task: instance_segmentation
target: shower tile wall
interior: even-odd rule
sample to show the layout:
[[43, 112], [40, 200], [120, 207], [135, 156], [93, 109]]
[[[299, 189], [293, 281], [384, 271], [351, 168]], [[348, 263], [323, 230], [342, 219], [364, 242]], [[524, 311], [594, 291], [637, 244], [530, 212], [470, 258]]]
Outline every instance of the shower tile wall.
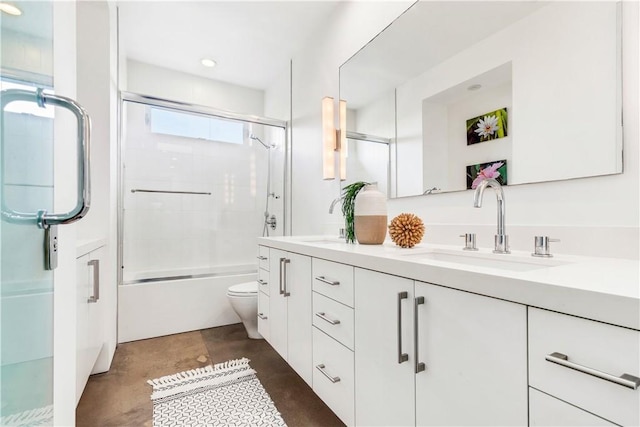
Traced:
[[[255, 237], [261, 235], [266, 189], [268, 151], [258, 144], [246, 139], [242, 145], [179, 137], [151, 133], [145, 118], [148, 106], [126, 102], [125, 106], [127, 119], [124, 150], [124, 281], [143, 278], [207, 272], [221, 268], [228, 272], [229, 267], [255, 264]], [[131, 192], [131, 189], [208, 192], [212, 195], [171, 194]]]

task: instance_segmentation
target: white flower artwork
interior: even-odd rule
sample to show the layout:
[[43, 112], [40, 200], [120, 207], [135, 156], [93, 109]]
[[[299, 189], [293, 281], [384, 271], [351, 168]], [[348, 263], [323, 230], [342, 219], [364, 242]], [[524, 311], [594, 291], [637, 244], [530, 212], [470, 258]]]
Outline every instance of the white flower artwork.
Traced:
[[486, 138], [492, 136], [497, 132], [498, 128], [498, 118], [494, 115], [489, 116], [484, 116], [484, 118], [479, 120], [477, 127], [474, 131], [482, 138]]

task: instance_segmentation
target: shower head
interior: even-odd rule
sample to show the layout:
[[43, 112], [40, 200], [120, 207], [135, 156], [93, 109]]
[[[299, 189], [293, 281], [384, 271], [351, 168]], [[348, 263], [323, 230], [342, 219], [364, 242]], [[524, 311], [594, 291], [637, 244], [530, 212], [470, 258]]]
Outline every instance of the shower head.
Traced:
[[267, 149], [270, 149], [275, 147], [275, 145], [268, 145], [265, 143], [259, 138], [253, 134], [250, 134], [250, 139], [258, 141], [259, 143]]

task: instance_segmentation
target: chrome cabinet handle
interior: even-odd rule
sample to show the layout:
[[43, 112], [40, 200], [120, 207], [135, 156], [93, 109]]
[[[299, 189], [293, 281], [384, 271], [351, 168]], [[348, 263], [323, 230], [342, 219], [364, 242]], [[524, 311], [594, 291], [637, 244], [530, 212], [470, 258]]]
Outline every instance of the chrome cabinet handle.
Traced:
[[259, 313], [257, 314], [259, 318], [263, 320], [267, 320], [269, 318], [262, 313]]
[[17, 212], [7, 207], [3, 195], [2, 202], [2, 215], [8, 222], [21, 223], [36, 221], [37, 226], [42, 229], [46, 229], [52, 225], [67, 224], [77, 221], [86, 215], [89, 210], [91, 197], [90, 184], [90, 135], [91, 121], [89, 116], [82, 106], [73, 99], [58, 95], [43, 93], [43, 89], [39, 88], [35, 92], [21, 89], [11, 89], [3, 90], [0, 95], [1, 103], [0, 114], [3, 114], [6, 106], [14, 101], [24, 101], [36, 103], [43, 108], [47, 105], [57, 106], [71, 111], [77, 119], [77, 151], [78, 155], [77, 168], [77, 204], [72, 210], [62, 213], [48, 213], [44, 209], [34, 213]]
[[327, 378], [333, 383], [336, 383], [340, 381], [341, 380], [340, 377], [335, 376], [335, 377], [332, 376], [325, 371], [325, 365], [323, 364], [318, 364], [320, 365], [316, 365], [316, 369], [317, 369]]
[[331, 319], [326, 316], [325, 312], [319, 312], [315, 313], [315, 315], [320, 318], [332, 325], [336, 325], [340, 324], [340, 320], [336, 319]]
[[261, 279], [258, 279], [257, 282], [260, 285], [266, 285], [269, 283]]
[[88, 303], [97, 303], [100, 297], [100, 285], [99, 260], [92, 260], [87, 263], [87, 265], [93, 267], [93, 294], [87, 300]]
[[287, 291], [287, 266], [290, 262], [290, 260], [286, 258], [281, 258], [282, 272], [281, 277], [282, 283], [282, 287], [281, 294], [285, 297], [289, 297], [291, 293]]
[[545, 356], [545, 360], [595, 377], [612, 382], [625, 387], [635, 390], [640, 386], [640, 378], [626, 373], [618, 377], [598, 370], [574, 363], [569, 361], [569, 357], [566, 355], [558, 352], [554, 352]]
[[340, 285], [340, 282], [338, 281], [334, 281], [326, 279], [325, 276], [318, 276], [314, 278], [319, 281], [332, 286], [336, 286]]
[[397, 327], [398, 325], [397, 333], [398, 355], [398, 363], [400, 364], [408, 360], [408, 354], [402, 352], [402, 300], [408, 298], [408, 292], [404, 291], [405, 292], [399, 292], [397, 296]]
[[264, 256], [257, 256], [257, 259], [263, 261], [263, 260], [267, 260], [268, 258]]
[[419, 361], [419, 330], [418, 311], [419, 305], [425, 304], [425, 298], [422, 296], [415, 298], [414, 317], [414, 346], [415, 374], [423, 371], [426, 369], [425, 364]]

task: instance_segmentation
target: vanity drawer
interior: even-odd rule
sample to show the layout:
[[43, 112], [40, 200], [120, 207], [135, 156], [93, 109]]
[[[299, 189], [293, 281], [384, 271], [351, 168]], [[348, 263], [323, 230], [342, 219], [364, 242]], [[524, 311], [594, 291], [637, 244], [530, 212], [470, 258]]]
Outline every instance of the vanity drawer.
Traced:
[[350, 307], [353, 307], [354, 295], [354, 270], [353, 266], [346, 265], [315, 258], [312, 261], [313, 290], [314, 291], [340, 302]]
[[315, 326], [347, 347], [353, 350], [354, 345], [354, 310], [351, 308], [313, 291], [313, 325]]
[[269, 272], [260, 268], [259, 270], [258, 268], [258, 280], [257, 278], [258, 287], [259, 291], [267, 295], [269, 295]]
[[354, 425], [354, 353], [315, 327], [313, 327], [313, 390], [346, 425]]
[[[640, 421], [640, 388], [634, 389], [597, 377], [599, 372], [609, 374], [614, 378], [627, 374], [640, 377], [640, 332], [633, 330], [530, 307], [528, 320], [529, 336], [529, 381], [531, 386], [610, 421], [623, 425], [638, 425]], [[555, 360], [560, 363], [572, 363], [570, 368], [546, 359]], [[590, 374], [584, 372], [589, 370], [598, 370]], [[566, 362], [561, 361], [564, 356], [568, 357]]]
[[259, 246], [258, 255], [257, 254], [259, 268], [264, 270], [269, 271], [269, 248], [264, 246]]
[[529, 387], [529, 426], [534, 427], [570, 426], [581, 427], [604, 426], [613, 426], [617, 425], [606, 420], [553, 397]]
[[267, 342], [270, 338], [270, 329], [269, 318], [270, 314], [269, 307], [269, 296], [259, 291], [258, 296], [258, 331]]

